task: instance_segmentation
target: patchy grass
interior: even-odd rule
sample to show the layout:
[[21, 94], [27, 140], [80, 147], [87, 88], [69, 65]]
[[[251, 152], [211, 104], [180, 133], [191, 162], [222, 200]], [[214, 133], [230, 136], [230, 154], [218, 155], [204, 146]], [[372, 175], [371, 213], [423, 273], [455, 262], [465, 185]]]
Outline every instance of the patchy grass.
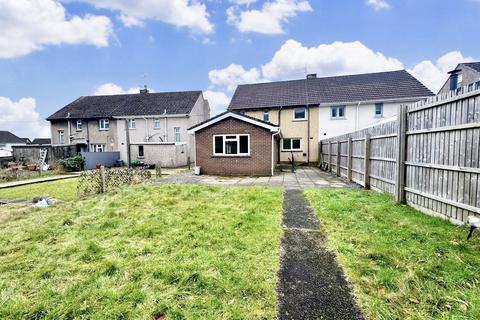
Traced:
[[77, 194], [77, 186], [78, 178], [73, 178], [69, 179], [59, 180], [54, 181], [38, 183], [27, 185], [10, 188], [0, 189], [0, 199], [31, 199], [37, 196], [50, 196], [66, 201], [75, 199]]
[[152, 319], [163, 314], [169, 319], [274, 319], [276, 314], [276, 289], [281, 228], [282, 190], [270, 188], [228, 188], [186, 185], [146, 186], [142, 185], [127, 188], [121, 191], [79, 201], [74, 204], [65, 203], [42, 210], [35, 210], [0, 224], [0, 319], [78, 318], [111, 319]]
[[336, 252], [350, 279], [354, 286], [362, 306], [368, 317], [374, 319], [480, 319], [480, 240], [478, 235], [466, 242], [467, 229], [454, 226], [445, 221], [428, 216], [404, 205], [396, 205], [389, 195], [377, 193], [342, 189], [344, 190], [308, 190], [307, 195], [316, 211], [328, 235], [328, 246]]

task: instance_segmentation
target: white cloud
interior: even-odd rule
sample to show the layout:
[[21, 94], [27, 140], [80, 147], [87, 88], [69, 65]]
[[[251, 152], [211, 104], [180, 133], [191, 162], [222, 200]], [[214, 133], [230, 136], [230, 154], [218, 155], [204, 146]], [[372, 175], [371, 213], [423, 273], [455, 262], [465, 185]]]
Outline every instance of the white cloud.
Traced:
[[216, 115], [225, 111], [229, 104], [231, 99], [231, 97], [227, 96], [228, 95], [223, 92], [219, 91], [215, 91], [207, 90], [204, 93], [204, 97], [209, 101], [210, 109], [210, 115], [212, 116]]
[[[130, 88], [127, 90], [125, 90], [121, 87], [113, 83], [105, 83], [96, 88], [94, 95], [107, 95], [124, 94], [128, 94], [139, 93], [140, 89], [143, 89], [139, 87], [134, 87]], [[155, 91], [149, 88], [148, 87], [149, 92], [155, 92]]]
[[109, 38], [112, 34], [112, 25], [109, 17], [101, 16], [87, 15], [84, 17], [74, 16], [67, 18], [64, 7], [57, 0], [0, 0], [0, 58], [13, 58], [29, 54], [33, 51], [40, 50], [49, 45], [76, 44], [86, 44], [101, 47], [108, 46]]
[[228, 89], [226, 90], [233, 91], [238, 84], [247, 83], [259, 82], [261, 78], [260, 75], [260, 71], [256, 68], [251, 68], [250, 70], [246, 70], [240, 65], [234, 64], [230, 64], [229, 66], [223, 69], [214, 69], [209, 72], [209, 78], [212, 85], [218, 87], [224, 87]]
[[389, 3], [385, 0], [367, 0], [367, 4], [372, 7], [377, 11], [383, 10], [384, 9], [388, 9], [391, 7]]
[[33, 98], [22, 98], [16, 102], [11, 100], [10, 98], [0, 96], [0, 127], [3, 130], [9, 131], [18, 136], [23, 138], [24, 137], [33, 138], [37, 137], [50, 138], [50, 127], [46, 121], [41, 120], [39, 113], [36, 110], [36, 100]]
[[206, 34], [212, 33], [214, 29], [213, 25], [209, 20], [209, 14], [207, 11], [206, 5], [196, 0], [78, 0], [76, 1], [86, 2], [91, 4], [98, 8], [107, 9], [119, 12], [119, 17], [123, 24], [128, 27], [137, 26], [142, 26], [146, 20], [156, 20], [179, 27], [185, 27], [190, 29], [195, 32]]
[[255, 32], [265, 34], [284, 34], [283, 24], [287, 22], [289, 18], [296, 16], [298, 12], [304, 12], [313, 11], [308, 1], [300, 0], [275, 0], [273, 1], [264, 3], [260, 10], [251, 10], [241, 11], [238, 6], [236, 7], [229, 7], [227, 10], [227, 21], [236, 26], [239, 31], [244, 32]]
[[435, 61], [425, 60], [414, 66], [409, 72], [420, 80], [421, 82], [435, 93], [438, 92], [448, 78], [448, 72], [454, 69], [459, 63], [473, 61], [473, 57], [464, 57], [460, 51], [451, 51], [442, 56]]
[[230, 3], [233, 3], [239, 5], [244, 5], [248, 6], [251, 5], [251, 4], [256, 2], [258, 0], [229, 0]]

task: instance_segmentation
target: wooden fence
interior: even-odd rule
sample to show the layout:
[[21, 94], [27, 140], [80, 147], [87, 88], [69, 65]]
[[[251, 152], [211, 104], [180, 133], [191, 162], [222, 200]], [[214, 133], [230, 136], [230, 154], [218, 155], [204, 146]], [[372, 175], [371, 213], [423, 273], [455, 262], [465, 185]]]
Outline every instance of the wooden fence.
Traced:
[[368, 188], [390, 193], [400, 202], [405, 202], [423, 212], [444, 218], [456, 223], [466, 222], [468, 215], [480, 215], [480, 81], [448, 93], [436, 96], [409, 106], [401, 106], [398, 111], [397, 119], [358, 131], [320, 141], [320, 165], [323, 169]]

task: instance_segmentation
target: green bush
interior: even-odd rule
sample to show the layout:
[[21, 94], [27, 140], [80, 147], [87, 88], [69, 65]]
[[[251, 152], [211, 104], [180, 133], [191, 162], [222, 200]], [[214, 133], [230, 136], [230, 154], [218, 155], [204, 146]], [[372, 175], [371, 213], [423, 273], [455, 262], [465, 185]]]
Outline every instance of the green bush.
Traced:
[[60, 162], [65, 169], [65, 170], [69, 172], [74, 171], [79, 171], [81, 170], [84, 163], [84, 160], [82, 156], [81, 155], [77, 155], [77, 156], [72, 157], [61, 160], [60, 161]]

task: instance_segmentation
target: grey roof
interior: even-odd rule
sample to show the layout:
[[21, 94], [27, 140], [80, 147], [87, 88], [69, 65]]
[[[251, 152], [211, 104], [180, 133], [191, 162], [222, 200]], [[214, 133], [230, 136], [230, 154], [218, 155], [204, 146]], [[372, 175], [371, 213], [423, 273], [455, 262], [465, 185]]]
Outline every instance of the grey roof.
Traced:
[[239, 85], [236, 90], [229, 106], [229, 110], [241, 109], [305, 105], [308, 95], [308, 104], [367, 101], [380, 101], [389, 99], [412, 98], [419, 98], [434, 95], [431, 91], [405, 70], [396, 71], [364, 74], [328, 77], [253, 84]]
[[198, 123], [191, 127], [186, 130], [190, 130], [202, 125], [206, 123], [216, 119], [228, 113], [233, 113], [241, 116], [245, 118], [257, 121], [271, 126], [277, 127], [279, 126], [270, 122], [247, 115], [246, 114], [233, 111], [228, 111], [228, 110], [214, 116], [199, 123]]
[[31, 144], [42, 145], [46, 145], [51, 144], [51, 139], [49, 138], [35, 138], [31, 143]]
[[8, 131], [0, 131], [0, 143], [26, 143], [23, 139], [19, 137]]
[[70, 112], [70, 118], [106, 118], [120, 116], [162, 115], [166, 109], [167, 114], [189, 114], [202, 92], [200, 91], [185, 91], [183, 92], [172, 92], [150, 93], [92, 96], [84, 96], [79, 98], [48, 117], [47, 120], [52, 120], [65, 119]]
[[478, 72], [480, 72], [480, 62], [471, 62], [469, 63], [462, 63], [460, 64], [465, 65]]

